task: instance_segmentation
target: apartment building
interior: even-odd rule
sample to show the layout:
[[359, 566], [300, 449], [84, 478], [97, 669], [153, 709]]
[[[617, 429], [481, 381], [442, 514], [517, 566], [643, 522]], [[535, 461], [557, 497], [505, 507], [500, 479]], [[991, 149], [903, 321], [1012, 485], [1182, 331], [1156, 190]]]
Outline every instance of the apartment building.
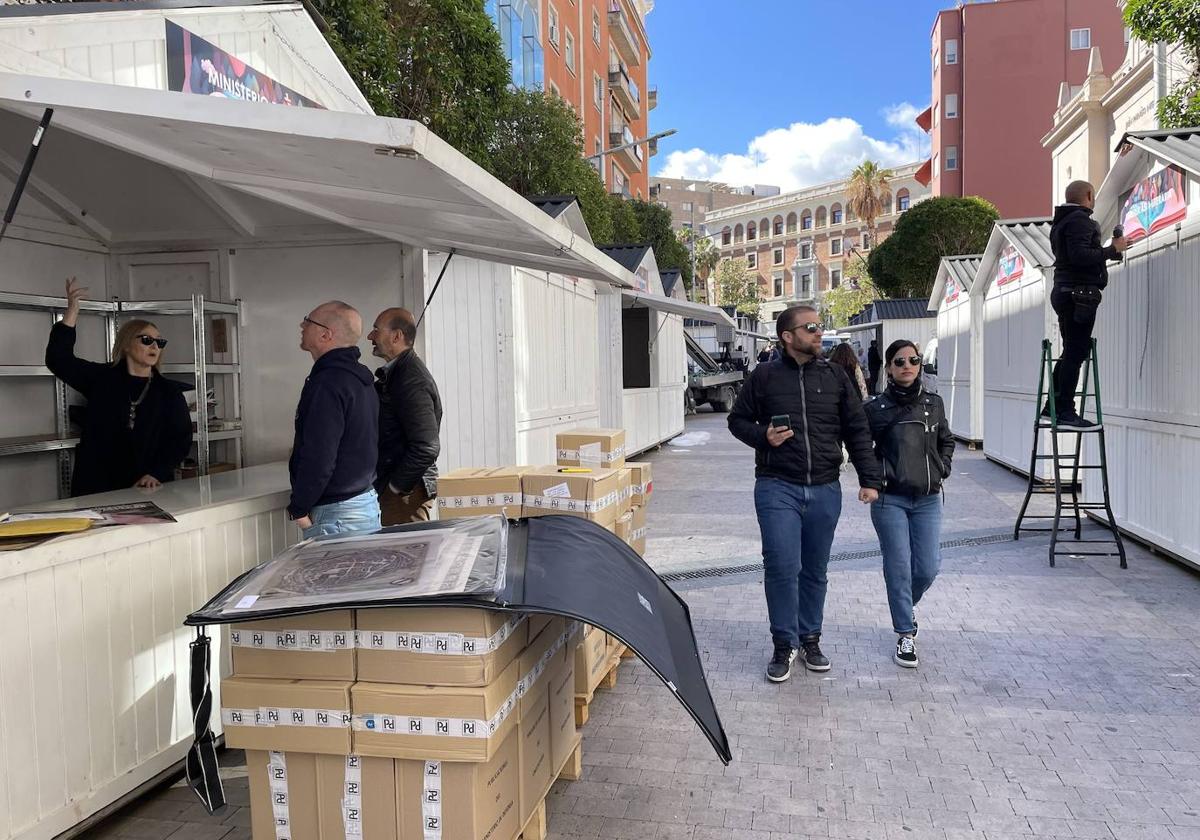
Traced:
[[[503, 49], [512, 67], [513, 84], [523, 88], [544, 90], [561, 96], [581, 116], [587, 155], [597, 154], [649, 136], [649, 112], [657, 106], [657, 91], [648, 87], [648, 67], [651, 55], [644, 22], [653, 5], [652, 0], [486, 0], [486, 7], [499, 29]], [[648, 199], [650, 158], [657, 152], [656, 144], [642, 144], [608, 154], [595, 163], [609, 192], [644, 199]]]
[[[872, 246], [864, 223], [849, 211], [846, 190], [847, 182], [843, 179], [725, 209], [713, 210], [707, 214], [708, 233], [724, 259], [745, 259], [757, 278], [763, 303], [759, 320], [770, 323], [786, 307], [798, 303], [818, 304], [821, 293], [840, 285], [848, 260], [866, 259]], [[928, 188], [916, 179], [919, 163], [892, 168], [892, 198], [882, 216], [876, 220], [876, 239], [881, 242], [891, 231], [898, 216], [916, 202], [928, 196]], [[708, 300], [714, 299], [710, 288]]]
[[781, 191], [778, 186], [761, 185], [733, 187], [722, 182], [654, 176], [650, 178], [650, 196], [652, 200], [668, 209], [672, 215], [672, 225], [674, 229], [693, 228], [701, 235], [706, 235], [706, 215], [709, 211], [733, 207], [752, 202], [760, 198], [778, 196]]
[[1057, 106], [1061, 81], [1077, 88], [1087, 79], [1092, 48], [1097, 48], [1107, 66], [1116, 67], [1125, 55], [1125, 33], [1120, 10], [1115, 0], [998, 0], [963, 3], [936, 16], [931, 35], [932, 101], [916, 123], [931, 136], [931, 151], [917, 175], [934, 196], [978, 195], [996, 204], [1003, 219], [1047, 215], [1052, 178], [1050, 153], [1041, 143]]

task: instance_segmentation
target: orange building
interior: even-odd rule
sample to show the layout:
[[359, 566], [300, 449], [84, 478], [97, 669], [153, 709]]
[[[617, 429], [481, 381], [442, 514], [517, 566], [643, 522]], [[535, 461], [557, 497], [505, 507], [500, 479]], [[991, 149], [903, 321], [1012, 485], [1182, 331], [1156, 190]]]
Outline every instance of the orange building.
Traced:
[[[545, 90], [560, 96], [581, 115], [586, 153], [590, 156], [649, 136], [649, 113], [656, 105], [656, 91], [647, 88], [648, 66], [651, 55], [643, 19], [653, 7], [653, 0], [487, 0], [486, 7], [498, 25], [504, 50], [513, 68], [513, 83], [520, 87]], [[649, 194], [649, 159], [656, 151], [653, 144], [644, 144], [605, 155], [596, 162], [608, 191], [646, 200]]]

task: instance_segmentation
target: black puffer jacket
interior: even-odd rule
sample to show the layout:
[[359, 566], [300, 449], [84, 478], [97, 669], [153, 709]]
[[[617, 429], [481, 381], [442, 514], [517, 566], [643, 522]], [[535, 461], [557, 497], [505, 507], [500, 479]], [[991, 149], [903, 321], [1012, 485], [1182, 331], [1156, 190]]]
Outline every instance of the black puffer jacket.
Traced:
[[[843, 441], [856, 468], [861, 487], [878, 489], [882, 486], [878, 463], [873, 455], [869, 429], [858, 392], [843, 370], [822, 359], [815, 359], [800, 367], [794, 359], [786, 355], [778, 360], [758, 365], [742, 388], [727, 421], [733, 435], [756, 450], [756, 477], [781, 479], [804, 486], [826, 484], [839, 480]], [[787, 414], [795, 435], [777, 448], [767, 442], [766, 431], [772, 417]]]
[[883, 473], [884, 492], [913, 495], [930, 495], [940, 492], [942, 481], [950, 475], [955, 444], [946, 419], [944, 405], [940, 396], [924, 391], [909, 406], [901, 405], [893, 388], [889, 387], [884, 393], [869, 401], [864, 406], [871, 430], [879, 465]]
[[403, 496], [409, 493], [421, 482], [429, 498], [436, 497], [437, 471], [436, 463], [440, 450], [439, 430], [443, 411], [436, 382], [424, 363], [412, 349], [405, 351], [390, 364], [376, 371], [376, 388], [380, 399], [379, 442], [376, 488], [381, 495], [391, 483]]
[[1108, 283], [1107, 261], [1121, 259], [1121, 255], [1111, 246], [1102, 247], [1101, 233], [1097, 223], [1091, 218], [1092, 210], [1076, 204], [1056, 206], [1050, 233], [1051, 246], [1055, 259], [1054, 283], [1055, 287], [1093, 286], [1103, 290]]

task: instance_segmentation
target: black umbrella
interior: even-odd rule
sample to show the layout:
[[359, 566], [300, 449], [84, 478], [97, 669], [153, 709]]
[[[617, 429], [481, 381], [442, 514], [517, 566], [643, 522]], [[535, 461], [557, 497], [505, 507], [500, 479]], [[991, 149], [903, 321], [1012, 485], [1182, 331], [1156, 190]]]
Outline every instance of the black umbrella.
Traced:
[[[367, 535], [324, 537], [302, 543], [237, 578], [202, 608], [188, 617], [186, 624], [201, 626], [338, 609], [444, 605], [553, 614], [586, 622], [612, 634], [632, 650], [659, 677], [699, 725], [723, 762], [731, 762], [730, 748], [704, 675], [687, 605], [623, 540], [594, 523], [571, 516], [543, 516], [515, 523], [491, 516], [392, 527]], [[195, 699], [206, 697], [207, 652], [192, 655], [193, 708], [197, 735], [189, 757], [189, 767], [215, 768], [208, 705]], [[212, 773], [190, 775], [194, 788], [211, 811], [224, 803], [218, 785], [196, 783]]]

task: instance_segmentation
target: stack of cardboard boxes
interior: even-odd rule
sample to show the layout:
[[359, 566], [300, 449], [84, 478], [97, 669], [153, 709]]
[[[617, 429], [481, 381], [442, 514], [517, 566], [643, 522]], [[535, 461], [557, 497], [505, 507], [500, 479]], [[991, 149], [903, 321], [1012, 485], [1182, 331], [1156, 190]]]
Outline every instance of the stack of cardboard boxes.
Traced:
[[253, 840], [357, 840], [361, 838], [513, 840], [536, 812], [558, 773], [579, 748], [574, 712], [576, 626], [557, 618], [489, 610], [457, 608], [382, 609], [331, 612], [234, 625], [231, 629], [234, 675], [222, 682], [222, 718], [227, 746], [247, 749]]

